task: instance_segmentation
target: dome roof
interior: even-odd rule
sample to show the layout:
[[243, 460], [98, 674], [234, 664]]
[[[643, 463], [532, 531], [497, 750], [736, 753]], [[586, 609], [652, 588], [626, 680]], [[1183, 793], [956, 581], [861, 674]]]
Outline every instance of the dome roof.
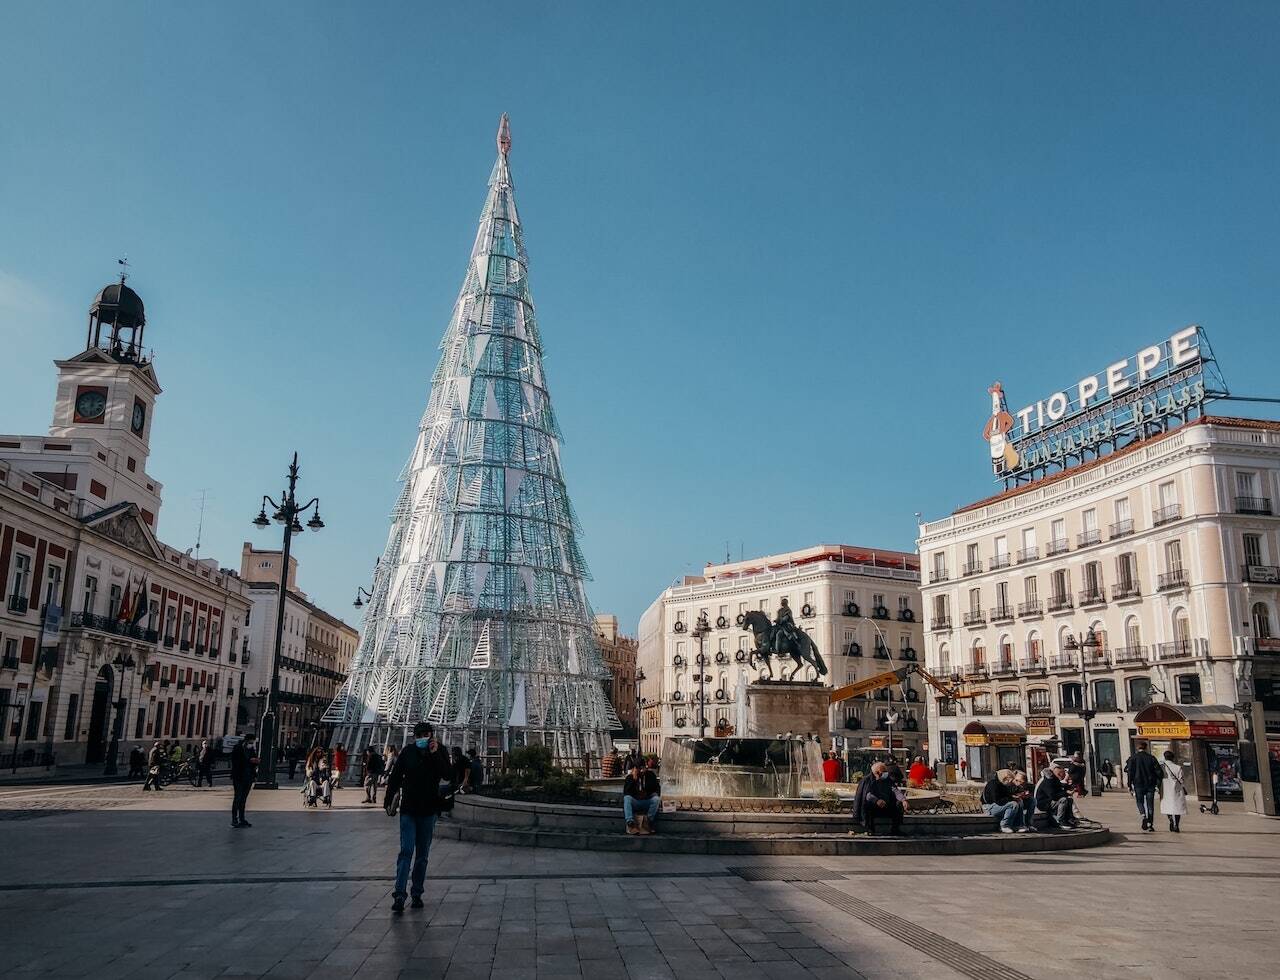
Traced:
[[96, 315], [100, 321], [112, 323], [119, 327], [139, 327], [145, 325], [145, 311], [142, 299], [133, 289], [121, 282], [106, 285], [96, 296], [90, 308], [91, 315]]

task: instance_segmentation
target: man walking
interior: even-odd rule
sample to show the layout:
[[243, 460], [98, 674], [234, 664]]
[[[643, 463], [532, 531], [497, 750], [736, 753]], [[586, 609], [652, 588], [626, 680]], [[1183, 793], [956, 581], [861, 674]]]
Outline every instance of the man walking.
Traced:
[[440, 784], [451, 779], [451, 766], [448, 752], [435, 738], [432, 723], [423, 721], [414, 726], [415, 741], [405, 746], [399, 754], [389, 776], [384, 799], [389, 816], [399, 793], [400, 848], [398, 853], [392, 909], [396, 914], [404, 911], [406, 897], [411, 897], [412, 908], [421, 908], [429, 852], [437, 818], [442, 806]]
[[234, 748], [231, 753], [231, 777], [233, 785], [233, 795], [231, 825], [233, 829], [248, 828], [252, 826], [245, 818], [245, 810], [248, 796], [252, 788], [259, 759], [255, 750], [255, 735], [249, 732]]
[[198, 775], [197, 788], [201, 787], [207, 781], [210, 788], [212, 788], [212, 769], [215, 757], [215, 751], [206, 737], [201, 742], [197, 757], [198, 765]]
[[1147, 742], [1138, 742], [1135, 753], [1126, 761], [1124, 771], [1128, 779], [1129, 788], [1135, 799], [1138, 811], [1142, 819], [1142, 831], [1154, 831], [1154, 810], [1156, 789], [1160, 785], [1162, 777], [1160, 764], [1148, 750]]
[[156, 741], [149, 752], [147, 759], [147, 775], [143, 785], [143, 791], [150, 790], [160, 791], [162, 787], [159, 781], [161, 769], [165, 762], [164, 755], [160, 742]]
[[376, 804], [376, 797], [379, 780], [384, 771], [382, 755], [372, 746], [368, 746], [363, 752], [363, 781], [366, 792], [365, 803]]

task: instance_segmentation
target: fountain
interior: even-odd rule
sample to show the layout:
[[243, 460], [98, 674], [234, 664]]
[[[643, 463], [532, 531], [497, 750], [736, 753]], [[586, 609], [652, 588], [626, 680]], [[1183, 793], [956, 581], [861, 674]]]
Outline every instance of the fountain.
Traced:
[[805, 792], [814, 782], [821, 783], [821, 753], [818, 744], [809, 739], [729, 738], [698, 738], [682, 741], [667, 739], [663, 747], [661, 771], [664, 796], [727, 799], [797, 799], [810, 794]]

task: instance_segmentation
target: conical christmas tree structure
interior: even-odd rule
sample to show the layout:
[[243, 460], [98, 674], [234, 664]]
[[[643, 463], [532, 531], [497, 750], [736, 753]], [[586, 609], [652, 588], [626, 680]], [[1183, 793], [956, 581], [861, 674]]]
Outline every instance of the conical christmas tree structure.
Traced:
[[377, 565], [362, 636], [349, 679], [323, 720], [336, 725], [335, 738], [352, 748], [402, 742], [418, 720], [431, 720], [445, 743], [492, 754], [522, 744], [544, 744], [566, 762], [608, 749], [608, 732], [620, 726], [601, 685], [605, 676], [584, 583], [590, 577], [577, 540], [579, 528], [567, 494], [560, 463], [560, 435], [542, 367], [542, 348], [527, 279], [527, 258], [508, 165], [510, 134], [505, 114], [498, 132], [498, 155], [463, 284], [441, 344], [442, 352], [416, 442], [405, 468], [386, 548]]

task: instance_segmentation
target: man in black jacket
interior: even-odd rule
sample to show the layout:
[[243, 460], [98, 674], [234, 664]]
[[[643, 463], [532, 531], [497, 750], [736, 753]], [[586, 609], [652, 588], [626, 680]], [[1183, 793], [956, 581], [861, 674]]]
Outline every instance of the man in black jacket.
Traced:
[[895, 836], [900, 833], [903, 814], [903, 807], [897, 798], [893, 781], [886, 765], [882, 762], [876, 762], [871, 768], [870, 774], [864, 777], [862, 781], [866, 786], [859, 785], [859, 794], [861, 798], [860, 813], [862, 822], [868, 834], [874, 834], [877, 820], [890, 819], [890, 833]]
[[217, 754], [207, 738], [202, 740], [197, 756], [198, 768], [198, 775], [197, 788], [200, 788], [206, 780], [211, 789], [213, 785], [212, 778], [212, 769]]
[[256, 750], [255, 737], [253, 733], [248, 733], [231, 751], [231, 778], [233, 786], [233, 795], [231, 825], [233, 829], [248, 828], [252, 826], [245, 818], [245, 809], [249, 793], [253, 785], [259, 760]]
[[[426, 721], [417, 723], [414, 730], [415, 740], [401, 750], [389, 776], [384, 799], [389, 816], [399, 793], [400, 848], [398, 855], [392, 910], [398, 913], [403, 911], [406, 897], [412, 896], [412, 908], [422, 908], [427, 862], [437, 817], [443, 806], [439, 785], [452, 779], [449, 752], [435, 739], [433, 726]], [[411, 890], [406, 892], [412, 866]]]
[[1041, 778], [1035, 789], [1036, 810], [1048, 814], [1053, 822], [1060, 827], [1071, 828], [1077, 825], [1072, 813], [1072, 800], [1063, 781], [1067, 775], [1067, 768], [1056, 762], [1042, 771]]
[[378, 782], [384, 771], [385, 767], [381, 753], [371, 746], [364, 750], [362, 757], [362, 776], [366, 792], [365, 803], [376, 804], [376, 798]]
[[1161, 782], [1161, 768], [1159, 762], [1151, 755], [1146, 742], [1139, 742], [1135, 752], [1127, 761], [1124, 768], [1131, 792], [1134, 796], [1142, 821], [1142, 831], [1154, 831], [1154, 803], [1156, 790]]
[[[1007, 770], [1001, 770], [992, 774], [981, 793], [980, 802], [985, 812], [990, 816], [1000, 817], [999, 829], [1003, 833], [1026, 832], [1026, 828], [1023, 824], [1023, 806], [1015, 801], [1012, 787], [1013, 773]], [[1002, 779], [1001, 772], [1008, 773]]]

